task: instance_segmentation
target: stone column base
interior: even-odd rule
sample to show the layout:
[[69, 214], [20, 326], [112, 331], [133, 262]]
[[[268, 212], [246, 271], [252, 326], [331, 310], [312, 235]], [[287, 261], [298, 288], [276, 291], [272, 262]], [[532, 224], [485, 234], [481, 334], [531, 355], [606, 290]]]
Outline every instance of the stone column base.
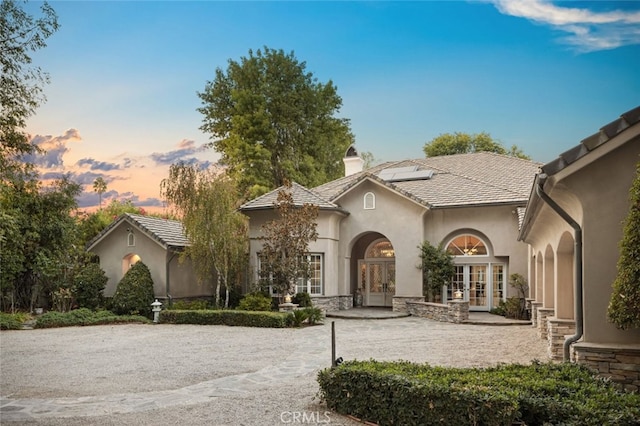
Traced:
[[626, 390], [633, 391], [640, 391], [640, 345], [597, 344], [593, 343], [578, 342], [572, 345], [574, 350], [576, 363], [585, 365], [597, 372], [600, 377], [607, 378], [617, 383]]
[[543, 303], [541, 302], [531, 301], [530, 305], [531, 307], [531, 319], [532, 327], [537, 328], [538, 326], [538, 319], [537, 312], [540, 307], [542, 307]]
[[554, 308], [543, 308], [541, 307], [537, 309], [537, 324], [538, 336], [540, 339], [547, 340], [548, 329], [547, 324], [547, 318], [554, 315]]
[[397, 312], [404, 312], [404, 313], [408, 312], [406, 304], [407, 301], [412, 302], [424, 302], [425, 298], [422, 296], [393, 296], [392, 305], [392, 311]]
[[566, 336], [575, 335], [575, 321], [567, 319], [559, 319], [555, 317], [548, 317], [547, 320], [548, 355], [553, 360], [563, 360], [564, 350], [564, 343]]

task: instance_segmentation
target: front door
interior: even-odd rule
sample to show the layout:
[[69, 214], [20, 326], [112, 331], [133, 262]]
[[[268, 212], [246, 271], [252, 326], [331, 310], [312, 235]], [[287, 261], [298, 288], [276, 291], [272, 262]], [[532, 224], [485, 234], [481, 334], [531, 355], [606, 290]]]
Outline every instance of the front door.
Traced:
[[364, 273], [362, 277], [363, 281], [362, 286], [365, 290], [365, 305], [370, 306], [392, 306], [392, 302], [395, 291], [395, 261], [366, 261], [364, 264]]
[[[489, 309], [489, 304], [490, 290], [487, 272], [488, 267], [485, 263], [480, 265], [456, 265], [454, 274], [451, 285], [448, 289], [448, 298], [453, 299], [457, 290], [463, 293], [463, 299], [469, 302], [470, 310], [476, 310], [485, 311]], [[501, 282], [494, 282], [494, 286], [501, 288]], [[501, 271], [502, 265], [494, 265], [495, 270], [498, 266]]]

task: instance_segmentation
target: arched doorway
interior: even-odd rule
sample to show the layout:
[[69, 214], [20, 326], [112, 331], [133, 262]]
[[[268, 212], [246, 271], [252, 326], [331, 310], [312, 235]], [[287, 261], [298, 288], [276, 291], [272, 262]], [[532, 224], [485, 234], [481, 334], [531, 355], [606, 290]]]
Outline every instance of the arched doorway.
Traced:
[[122, 276], [124, 276], [129, 269], [134, 265], [141, 260], [140, 256], [134, 253], [131, 253], [123, 257], [122, 262]]
[[359, 268], [358, 287], [361, 291], [363, 296], [363, 304], [366, 306], [376, 306], [391, 307], [395, 290], [395, 252], [392, 245], [388, 239], [384, 238], [380, 238], [372, 242], [367, 248], [365, 252], [364, 259], [359, 260]]

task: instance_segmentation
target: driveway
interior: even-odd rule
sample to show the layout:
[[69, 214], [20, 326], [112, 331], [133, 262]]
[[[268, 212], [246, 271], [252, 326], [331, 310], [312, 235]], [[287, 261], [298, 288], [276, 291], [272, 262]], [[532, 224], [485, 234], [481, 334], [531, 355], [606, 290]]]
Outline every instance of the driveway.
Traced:
[[327, 319], [325, 325], [298, 329], [266, 329], [219, 326], [175, 325], [118, 325], [20, 331], [3, 331], [0, 335], [0, 422], [4, 424], [91, 425], [272, 425], [321, 423], [335, 425], [362, 425], [343, 416], [330, 412], [314, 398], [319, 388], [315, 379], [317, 371], [331, 364], [331, 321], [335, 321], [337, 354], [344, 359], [404, 360], [449, 366], [490, 366], [499, 363], [528, 363], [533, 359], [546, 360], [546, 344], [536, 337], [536, 330], [528, 326], [497, 326], [441, 323], [419, 318], [408, 317], [382, 320], [345, 319]]

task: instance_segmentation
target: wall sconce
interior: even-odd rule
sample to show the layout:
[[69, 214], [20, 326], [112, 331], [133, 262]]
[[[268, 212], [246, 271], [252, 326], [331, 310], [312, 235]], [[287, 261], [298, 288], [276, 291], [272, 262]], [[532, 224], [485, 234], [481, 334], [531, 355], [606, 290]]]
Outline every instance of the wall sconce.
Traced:
[[454, 299], [457, 300], [461, 300], [463, 297], [463, 292], [459, 289], [454, 292]]

